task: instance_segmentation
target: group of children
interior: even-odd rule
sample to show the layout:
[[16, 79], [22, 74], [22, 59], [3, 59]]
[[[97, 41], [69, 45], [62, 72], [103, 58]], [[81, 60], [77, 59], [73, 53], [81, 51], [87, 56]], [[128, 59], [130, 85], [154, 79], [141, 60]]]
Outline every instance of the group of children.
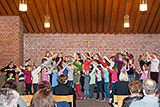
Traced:
[[[24, 86], [23, 82], [24, 83], [25, 81], [26, 90], [26, 94], [33, 94], [37, 91], [37, 86], [41, 76], [43, 81], [47, 81], [51, 83], [52, 87], [52, 92], [54, 92], [54, 88], [58, 85], [58, 77], [62, 74], [67, 74], [68, 76], [68, 80], [67, 85], [73, 88], [75, 88], [77, 95], [78, 99], [94, 99], [94, 95], [95, 87], [97, 87], [97, 95], [96, 100], [99, 100], [99, 92], [101, 92], [102, 96], [102, 97], [101, 101], [108, 100], [110, 97], [110, 86], [111, 84], [111, 89], [113, 88], [115, 83], [119, 80], [119, 75], [122, 71], [126, 71], [128, 75], [129, 81], [129, 82], [133, 80], [133, 79], [138, 80], [142, 82], [143, 80], [144, 79], [148, 77], [148, 73], [149, 73], [147, 68], [153, 59], [157, 58], [157, 54], [155, 53], [154, 52], [155, 58], [151, 58], [148, 53], [146, 53], [148, 62], [144, 60], [144, 55], [140, 55], [139, 59], [139, 63], [140, 67], [136, 69], [135, 68], [134, 61], [134, 57], [133, 55], [128, 53], [125, 48], [124, 52], [117, 53], [116, 55], [112, 55], [110, 58], [106, 57], [107, 56], [102, 57], [99, 52], [94, 55], [89, 54], [91, 53], [86, 53], [86, 56], [81, 53], [75, 53], [74, 55], [70, 55], [63, 57], [63, 53], [53, 54], [53, 52], [47, 51], [42, 59], [42, 64], [37, 67], [29, 65], [29, 60], [25, 61], [25, 66], [21, 67], [23, 66], [18, 67], [13, 64], [13, 62], [9, 63], [9, 65], [1, 70], [2, 71], [7, 71], [6, 77], [7, 76], [6, 80], [11, 80], [16, 81], [16, 73], [19, 75], [18, 90], [20, 94], [23, 94]], [[33, 85], [34, 92], [32, 93], [31, 86]], [[84, 91], [84, 97], [82, 94], [83, 89]], [[105, 98], [104, 90], [105, 90], [106, 96]], [[40, 72], [43, 75], [39, 75]]]

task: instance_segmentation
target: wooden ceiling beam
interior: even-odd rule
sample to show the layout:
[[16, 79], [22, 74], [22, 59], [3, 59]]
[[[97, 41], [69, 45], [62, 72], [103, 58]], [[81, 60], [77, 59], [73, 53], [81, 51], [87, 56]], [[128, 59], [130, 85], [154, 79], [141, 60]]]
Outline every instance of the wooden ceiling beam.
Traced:
[[154, 4], [152, 10], [151, 11], [151, 15], [150, 13], [149, 19], [145, 27], [144, 33], [148, 33], [151, 27], [156, 14], [157, 8], [159, 8], [159, 6], [160, 0], [154, 0]]
[[141, 22], [139, 26], [138, 33], [143, 33], [145, 26], [150, 14], [152, 9], [150, 9], [154, 6], [151, 6], [155, 3], [153, 1], [155, 0], [148, 0], [147, 7], [147, 12], [141, 12], [142, 16], [142, 18]]
[[69, 2], [71, 10], [71, 14], [72, 18], [73, 28], [75, 33], [79, 33], [79, 26], [78, 21], [77, 10], [76, 6], [77, 8], [76, 4], [76, 0], [69, 0]]
[[106, 5], [105, 9], [105, 13], [104, 24], [104, 31], [103, 29], [104, 33], [109, 33], [109, 31], [111, 20], [111, 16], [112, 8], [113, 4], [112, 6], [113, 2], [112, 0], [106, 0], [105, 6]]
[[66, 22], [63, 9], [62, 7], [62, 3], [61, 0], [55, 0], [55, 2], [57, 9], [60, 21], [62, 29], [63, 34], [64, 33], [67, 33], [68, 31], [66, 26]]
[[159, 34], [160, 32], [160, 21], [155, 32], [157, 34]]
[[[40, 18], [39, 14], [38, 13], [38, 9], [34, 1], [35, 1], [35, 0], [31, 2], [30, 7], [31, 10], [34, 17], [32, 20], [34, 20], [34, 21], [36, 25], [34, 26], [37, 26], [40, 31], [40, 32], [45, 33], [44, 27], [44, 23], [43, 22]], [[40, 1], [39, 0], [39, 2], [40, 2]], [[49, 32], [48, 31], [48, 33], [49, 33]]]
[[123, 24], [124, 26], [123, 22], [124, 22], [125, 8], [126, 0], [121, 0], [121, 2], [119, 2], [119, 6], [120, 4], [118, 13], [117, 17], [117, 21], [116, 26], [115, 33], [120, 33], [121, 29], [124, 28]]
[[104, 21], [104, 14], [105, 10], [104, 12], [105, 8], [105, 0], [98, 0], [98, 28], [97, 32], [99, 33], [103, 33]]
[[[126, 33], [133, 33], [133, 29], [135, 24], [137, 13], [138, 15], [139, 7], [139, 0], [132, 0], [132, 1], [131, 5], [132, 3], [129, 15], [129, 21], [130, 25], [129, 29], [127, 29]], [[123, 28], [125, 29], [124, 26]], [[123, 18], [123, 20], [124, 20], [124, 19]]]
[[97, 24], [98, 26], [97, 21], [98, 17], [97, 14], [98, 16], [98, 12], [97, 8], [98, 10], [97, 6], [98, 8], [98, 4], [97, 0], [91, 0], [91, 9], [92, 7], [91, 11], [92, 9], [91, 14], [91, 27], [92, 31], [90, 32], [95, 33], [97, 32]]
[[8, 14], [2, 5], [1, 0], [0, 3], [0, 7], [1, 11], [0, 9], [2, 15], [8, 15]]
[[[19, 10], [16, 6], [14, 1], [12, 0], [8, 0], [8, 4], [11, 9], [12, 10], [13, 10], [14, 15], [19, 16], [24, 24], [24, 22], [25, 22], [21, 15]], [[25, 27], [23, 23], [23, 30], [24, 32], [28, 32], [27, 28], [26, 30], [26, 25]]]
[[91, 33], [91, 6], [90, 1], [92, 0], [84, 0], [85, 16], [85, 27], [86, 33]]
[[[157, 28], [160, 21], [160, 8], [158, 8], [156, 14], [156, 15], [151, 28], [149, 32], [149, 33], [153, 34], [156, 30], [156, 28]], [[160, 2], [159, 5], [158, 7], [160, 7]]]
[[73, 33], [73, 28], [71, 18], [70, 8], [69, 5], [68, 0], [62, 0], [63, 10], [64, 8], [64, 13], [66, 20], [67, 29], [69, 33]]
[[[20, 12], [21, 16], [21, 19], [22, 17], [24, 21], [23, 24], [26, 25], [26, 26], [28, 30], [28, 32], [33, 33], [34, 33], [32, 26], [29, 19], [28, 20], [28, 15], [27, 17], [26, 12]], [[13, 0], [17, 8], [18, 10], [19, 8], [19, 1], [17, 0]]]
[[119, 8], [118, 3], [119, 5], [119, 0], [113, 0], [112, 12], [111, 19], [110, 29], [110, 33], [114, 33], [115, 31], [116, 22], [117, 18], [117, 13]]
[[79, 30], [81, 33], [85, 33], [85, 27], [84, 14], [84, 5], [83, 0], [77, 0], [77, 6], [78, 14], [79, 26]]
[[133, 29], [133, 33], [139, 32], [138, 31], [142, 17], [142, 15], [140, 11], [138, 11], [138, 14], [136, 18], [135, 24]]
[[23, 27], [23, 31], [24, 33], [28, 33], [29, 32], [26, 26], [24, 24]]
[[50, 1], [52, 4], [52, 6], [50, 6], [52, 16], [53, 18], [54, 23], [55, 21], [55, 27], [57, 31], [57, 33], [62, 33], [62, 29], [59, 18], [58, 13], [56, 8], [55, 1], [54, 0], [50, 0]]
[[[32, 3], [28, 3], [27, 6], [27, 12], [26, 12], [29, 19], [32, 25], [34, 32], [37, 33], [42, 32], [42, 33], [44, 32], [40, 31], [36, 22], [38, 16], [35, 17], [34, 14], [35, 14], [32, 10], [33, 1]], [[39, 21], [39, 23], [40, 23], [40, 22]]]
[[[35, 4], [37, 8], [37, 12], [39, 15], [41, 22], [43, 24], [43, 28], [44, 27], [44, 23], [45, 17], [44, 18], [45, 14], [44, 9], [40, 0], [35, 0]], [[46, 29], [44, 28], [44, 32], [48, 33], [51, 32], [50, 29]], [[38, 25], [38, 27], [39, 27], [39, 26]]]
[[1, 2], [3, 5], [3, 6], [7, 12], [9, 16], [10, 14], [10, 16], [14, 15], [14, 14], [10, 8], [7, 2], [5, 1], [7, 0], [1, 0]]

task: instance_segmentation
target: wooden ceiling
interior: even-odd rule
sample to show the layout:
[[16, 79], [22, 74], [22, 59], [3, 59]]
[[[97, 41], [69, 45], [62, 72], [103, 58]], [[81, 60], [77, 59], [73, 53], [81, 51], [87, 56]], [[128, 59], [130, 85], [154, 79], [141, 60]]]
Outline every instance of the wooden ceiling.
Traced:
[[[28, 3], [28, 8], [27, 12], [20, 12], [18, 9], [19, 4], [19, 0], [0, 0], [0, 15], [3, 16], [20, 16], [24, 24], [24, 32], [27, 33], [112, 33], [125, 33], [129, 34], [131, 33], [135, 34], [136, 33], [143, 34], [149, 33], [151, 34], [156, 33], [156, 34], [160, 33], [160, 0], [148, 0], [148, 8], [147, 12], [140, 12], [139, 9], [139, 0], [127, 0], [127, 4], [126, 4], [126, 0], [49, 0], [49, 14], [51, 18], [51, 26], [49, 29], [45, 29], [44, 26], [44, 17], [46, 13], [46, 0], [28, 0], [27, 5]], [[130, 18], [130, 27], [126, 29], [126, 28], [123, 27], [123, 19], [126, 11], [126, 7], [127, 5], [127, 13], [129, 14]]]

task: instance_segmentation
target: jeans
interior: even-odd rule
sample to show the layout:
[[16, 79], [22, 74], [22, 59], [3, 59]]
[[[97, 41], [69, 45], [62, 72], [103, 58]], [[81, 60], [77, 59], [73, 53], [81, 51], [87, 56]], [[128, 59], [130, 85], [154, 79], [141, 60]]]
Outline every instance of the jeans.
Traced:
[[52, 92], [54, 95], [54, 87], [52, 87]]
[[26, 82], [26, 94], [27, 96], [29, 91], [32, 96], [32, 94], [31, 85], [33, 84], [27, 84]]
[[104, 82], [104, 87], [106, 94], [106, 98], [110, 98], [110, 82]]
[[115, 84], [115, 82], [113, 82], [111, 83], [112, 87], [111, 85], [112, 88], [112, 90]]
[[95, 84], [90, 84], [89, 89], [89, 97], [90, 99], [94, 98], [94, 94]]
[[128, 75], [128, 81], [131, 82], [134, 78], [134, 74], [130, 75]]
[[97, 82], [97, 97], [99, 100], [99, 91], [100, 91], [102, 95], [102, 99], [104, 99], [103, 84], [103, 82], [101, 81], [99, 82]]
[[73, 81], [68, 81], [67, 84], [69, 86], [72, 88], [73, 88]]
[[84, 89], [84, 97], [87, 97], [87, 94], [89, 98], [89, 89]]
[[37, 92], [37, 88], [38, 84], [33, 84], [34, 94]]
[[80, 97], [81, 99], [82, 95], [80, 88], [82, 86], [80, 84], [76, 84], [75, 87], [76, 87], [76, 91], [78, 98]]

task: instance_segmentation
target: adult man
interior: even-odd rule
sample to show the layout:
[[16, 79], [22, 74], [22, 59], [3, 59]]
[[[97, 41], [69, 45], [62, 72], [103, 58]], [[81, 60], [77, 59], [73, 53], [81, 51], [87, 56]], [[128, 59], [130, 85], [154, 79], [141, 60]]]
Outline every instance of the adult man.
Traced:
[[147, 78], [149, 79], [144, 79], [143, 82], [142, 86], [143, 88], [143, 92], [145, 96], [144, 97], [142, 100], [131, 103], [130, 107], [159, 107], [158, 101], [158, 97], [155, 97], [156, 91], [157, 90], [156, 86], [156, 82], [154, 80]]

